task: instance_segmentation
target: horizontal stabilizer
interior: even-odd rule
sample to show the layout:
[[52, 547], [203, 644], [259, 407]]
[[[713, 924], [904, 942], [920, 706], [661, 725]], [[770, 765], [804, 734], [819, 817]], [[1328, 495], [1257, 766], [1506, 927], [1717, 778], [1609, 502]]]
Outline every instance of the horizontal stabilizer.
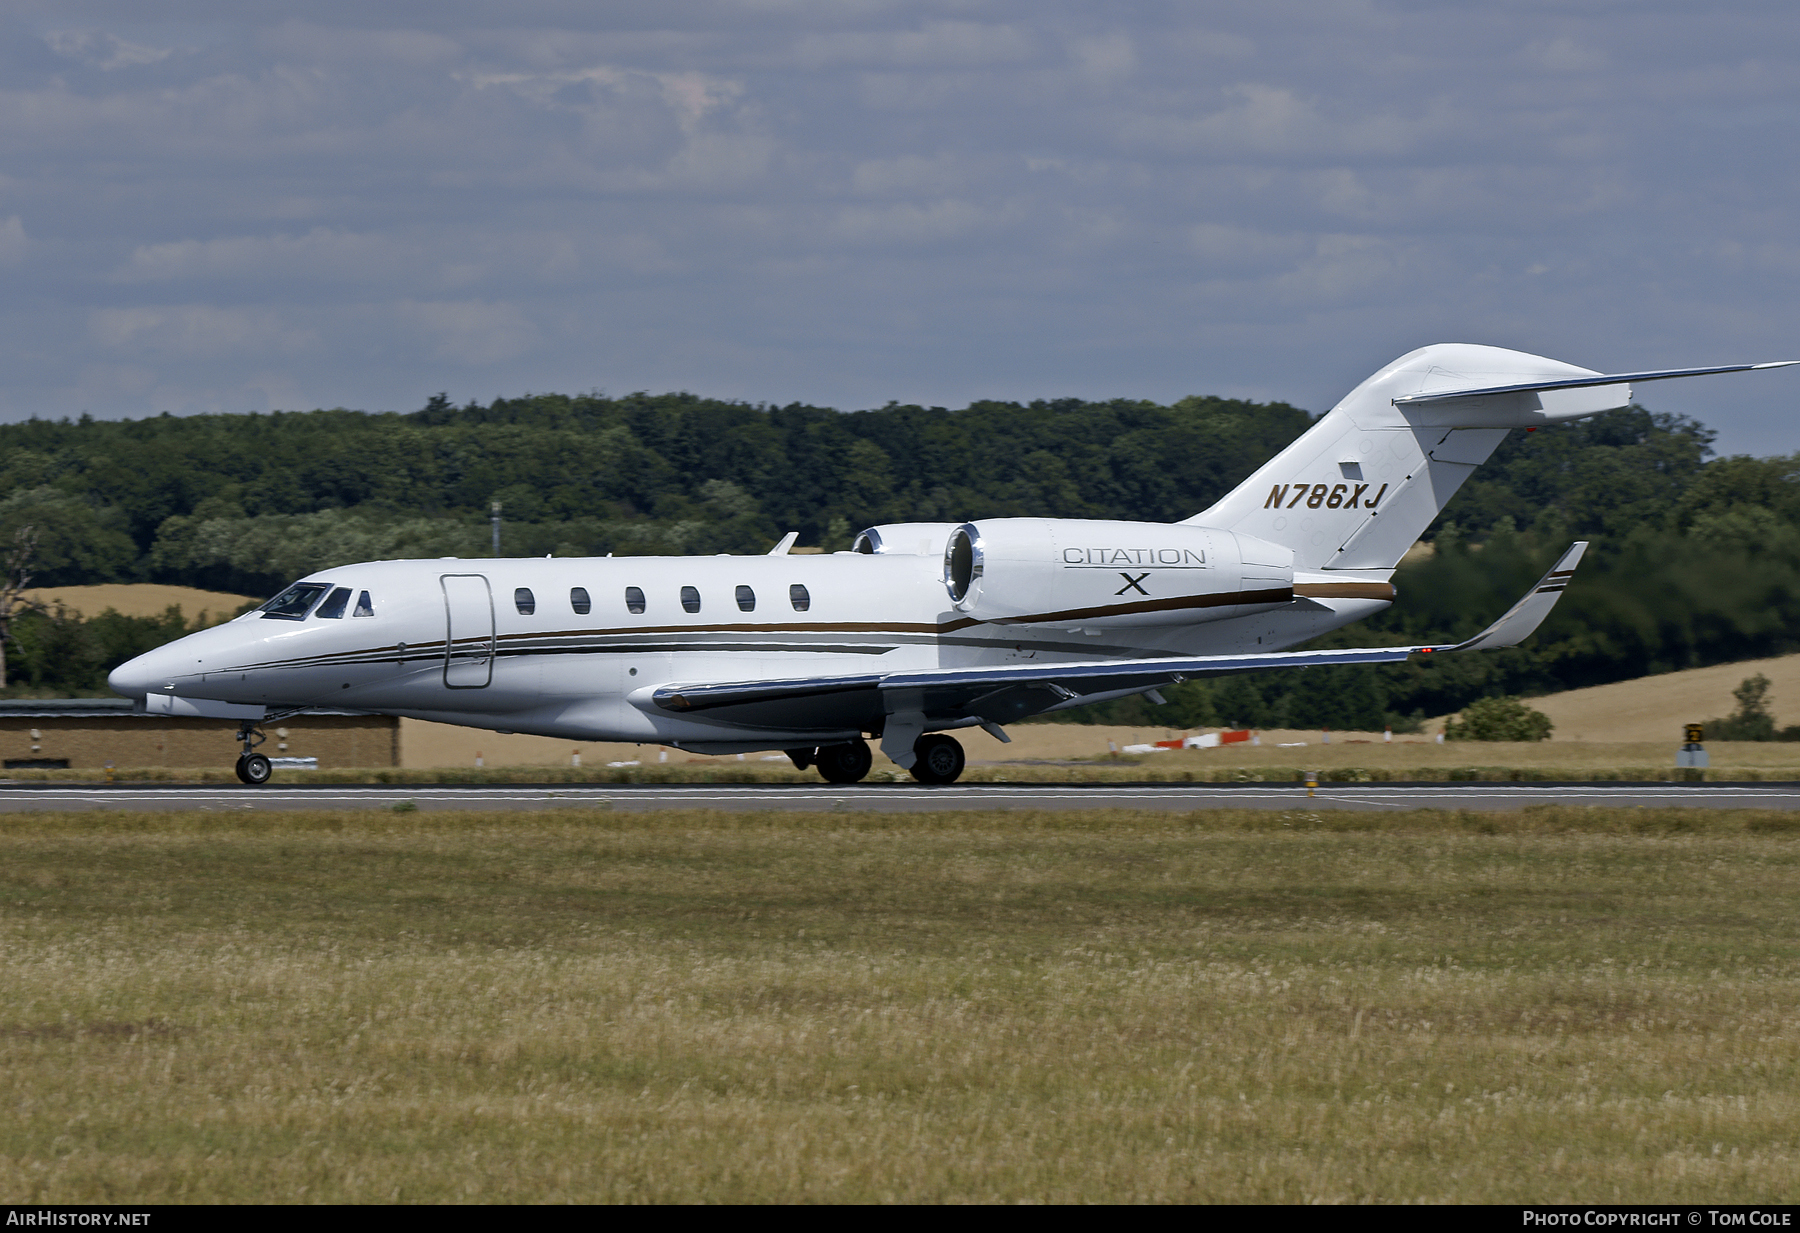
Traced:
[[1776, 362], [1562, 378], [1551, 380], [1463, 389], [1439, 390], [1391, 399], [1392, 405], [1399, 407], [1416, 406], [1455, 400], [1516, 393], [1627, 384], [1686, 377], [1778, 368], [1795, 364], [1800, 361]]

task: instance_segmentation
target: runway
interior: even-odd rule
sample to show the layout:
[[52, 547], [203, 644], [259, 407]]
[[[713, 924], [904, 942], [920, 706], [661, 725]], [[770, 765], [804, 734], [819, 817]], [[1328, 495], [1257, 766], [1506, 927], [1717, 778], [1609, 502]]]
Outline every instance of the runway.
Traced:
[[1008, 809], [1054, 810], [1143, 809], [1183, 812], [1213, 808], [1344, 810], [1398, 810], [1424, 808], [1507, 810], [1547, 804], [1641, 807], [1800, 809], [1800, 783], [1692, 784], [1529, 784], [1453, 783], [1320, 785], [1312, 796], [1298, 784], [972, 784], [929, 787], [909, 784], [818, 785], [723, 784], [719, 785], [286, 785], [255, 788], [232, 785], [0, 785], [0, 812], [55, 811], [259, 811], [391, 809], [409, 803], [420, 811], [586, 809], [640, 811], [689, 809], [894, 813]]

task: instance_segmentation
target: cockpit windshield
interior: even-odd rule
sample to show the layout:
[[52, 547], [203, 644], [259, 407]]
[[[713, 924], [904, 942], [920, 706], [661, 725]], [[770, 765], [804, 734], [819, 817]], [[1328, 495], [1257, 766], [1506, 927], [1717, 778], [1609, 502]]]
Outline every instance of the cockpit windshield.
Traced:
[[319, 598], [331, 589], [331, 584], [304, 582], [294, 584], [261, 606], [260, 611], [264, 619], [302, 620]]

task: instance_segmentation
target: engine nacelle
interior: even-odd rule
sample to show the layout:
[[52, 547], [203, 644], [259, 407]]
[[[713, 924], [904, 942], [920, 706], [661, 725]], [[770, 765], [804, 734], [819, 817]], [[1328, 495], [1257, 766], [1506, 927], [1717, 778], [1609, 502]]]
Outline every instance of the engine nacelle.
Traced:
[[949, 537], [960, 523], [916, 523], [883, 524], [865, 529], [858, 534], [851, 551], [864, 554], [942, 556]]
[[981, 621], [1094, 627], [1187, 624], [1225, 619], [1278, 608], [1293, 600], [1293, 554], [1289, 548], [1221, 529], [1184, 525], [1113, 521], [1004, 518], [960, 525], [951, 532], [945, 550], [945, 583], [954, 607]]

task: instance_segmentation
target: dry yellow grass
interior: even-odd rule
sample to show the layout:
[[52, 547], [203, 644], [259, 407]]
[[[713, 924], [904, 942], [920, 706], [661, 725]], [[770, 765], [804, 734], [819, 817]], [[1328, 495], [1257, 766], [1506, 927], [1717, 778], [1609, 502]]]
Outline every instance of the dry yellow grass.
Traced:
[[1511, 815], [1093, 814], [910, 817], [662, 815], [13, 815], [0, 822], [0, 1101], [0, 1195], [11, 1202], [370, 1201], [1786, 1201], [1800, 1188], [1800, 953], [1792, 926], [1800, 847], [1792, 816], [1711, 812], [1540, 810]]
[[1548, 715], [1556, 725], [1552, 741], [1660, 741], [1672, 745], [1680, 741], [1682, 724], [1730, 715], [1735, 706], [1731, 691], [1743, 680], [1761, 672], [1772, 680], [1771, 709], [1779, 725], [1800, 724], [1800, 654], [1775, 658], [1712, 666], [1530, 699], [1530, 705]]
[[109, 608], [131, 617], [160, 617], [169, 607], [178, 607], [190, 622], [203, 613], [216, 620], [235, 615], [245, 603], [261, 603], [259, 598], [185, 587], [154, 584], [104, 584], [53, 588], [34, 588], [23, 592], [27, 597], [51, 606], [60, 604], [71, 612], [87, 617], [95, 616]]
[[[1361, 743], [1338, 741], [1288, 750], [1272, 745], [1077, 759], [1014, 757], [1014, 761], [970, 762], [962, 782], [1293, 782], [1310, 770], [1337, 781], [1668, 781], [1692, 777], [1674, 766], [1675, 747], [1665, 743], [1539, 742]], [[456, 762], [446, 767], [332, 768], [316, 772], [277, 771], [278, 782], [526, 782], [820, 782], [815, 771], [796, 771], [786, 759], [703, 757], [670, 750], [669, 762], [656, 762], [656, 747], [624, 746], [640, 765], [610, 768], [605, 746], [585, 745], [580, 768], [569, 767], [566, 752], [560, 764], [502, 762], [490, 753], [483, 768]], [[1800, 743], [1714, 742], [1708, 745], [1713, 764], [1702, 776], [1711, 782], [1800, 780]], [[119, 768], [113, 777], [122, 781], [237, 782], [223, 760], [212, 768]], [[104, 777], [104, 772], [15, 770], [7, 778], [34, 781], [93, 781]], [[869, 782], [912, 782], [908, 774], [877, 753]]]

